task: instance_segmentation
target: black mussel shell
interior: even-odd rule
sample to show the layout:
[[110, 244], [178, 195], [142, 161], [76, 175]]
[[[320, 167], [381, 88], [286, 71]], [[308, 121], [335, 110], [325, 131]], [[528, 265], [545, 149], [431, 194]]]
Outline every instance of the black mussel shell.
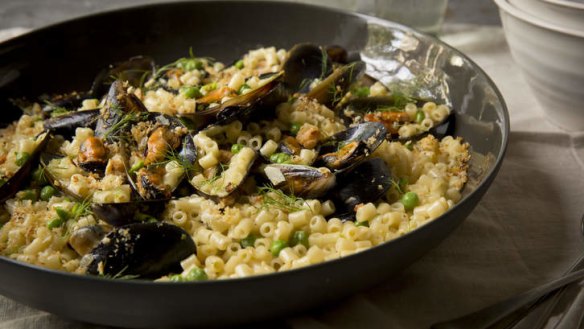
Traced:
[[140, 87], [145, 82], [155, 73], [155, 63], [152, 58], [145, 56], [135, 56], [123, 62], [116, 63], [100, 71], [94, 80], [90, 93], [95, 98], [101, 98], [107, 91], [114, 80], [128, 81], [131, 86]]
[[125, 89], [122, 81], [117, 80], [112, 83], [106, 98], [105, 106], [100, 115], [96, 125], [95, 134], [98, 138], [112, 132], [110, 130], [127, 114], [133, 113], [138, 114], [145, 114], [149, 113], [147, 109], [139, 99], [133, 94], [128, 94]]
[[352, 170], [338, 174], [337, 185], [334, 190], [334, 199], [338, 213], [354, 212], [357, 205], [375, 201], [382, 197], [387, 192], [391, 186], [391, 173], [386, 163], [381, 158], [370, 158], [363, 162]]
[[15, 172], [13, 176], [8, 179], [5, 183], [0, 186], [0, 203], [2, 203], [9, 199], [17, 193], [25, 183], [29, 181], [33, 170], [37, 163], [40, 155], [50, 138], [48, 132], [44, 132], [35, 137], [38, 139], [42, 139], [38, 144], [28, 160]]
[[111, 232], [86, 256], [91, 260], [87, 268], [87, 274], [108, 276], [115, 278], [123, 276], [137, 276], [141, 278], [156, 278], [172, 272], [180, 272], [180, 262], [187, 257], [195, 253], [196, 249], [194, 242], [187, 232], [176, 226], [163, 223], [138, 223], [116, 228]]
[[264, 120], [275, 114], [274, 108], [279, 104], [287, 100], [289, 95], [288, 91], [282, 85], [279, 80], [281, 73], [269, 77], [270, 81], [248, 93], [233, 98], [219, 105], [200, 111], [196, 111], [194, 114], [185, 116], [191, 118], [195, 125], [195, 130], [200, 130], [212, 125], [224, 125], [236, 120], [240, 121], [244, 124], [256, 116], [261, 116]]
[[264, 173], [272, 185], [286, 193], [308, 198], [317, 198], [323, 196], [335, 185], [336, 177], [328, 168], [319, 168], [302, 165], [280, 164], [269, 164], [264, 169]]
[[374, 122], [366, 122], [358, 125], [336, 134], [323, 142], [320, 148], [320, 155], [317, 160], [317, 164], [321, 164], [333, 170], [338, 170], [355, 165], [373, 153], [377, 148], [386, 138], [387, 132], [383, 124]]
[[336, 68], [327, 78], [322, 81], [306, 94], [309, 98], [316, 99], [319, 103], [331, 108], [335, 106], [344, 96], [348, 91], [351, 84], [360, 78], [360, 76], [365, 72], [366, 64], [361, 61], [358, 61]]
[[67, 136], [73, 136], [77, 127], [88, 127], [92, 128], [96, 123], [100, 115], [100, 110], [98, 109], [91, 110], [77, 111], [65, 114], [44, 120], [44, 128], [51, 131], [52, 133]]
[[442, 123], [431, 128], [428, 133], [432, 134], [434, 136], [440, 140], [447, 136], [453, 136], [456, 129], [456, 117], [453, 110], [448, 117]]
[[45, 117], [51, 115], [55, 111], [60, 111], [64, 110], [72, 112], [77, 110], [81, 106], [83, 101], [92, 98], [90, 94], [86, 92], [71, 92], [73, 93], [65, 94], [55, 95], [48, 97], [42, 97], [40, 100], [46, 104], [42, 107], [42, 111]]
[[121, 226], [145, 220], [140, 215], [147, 215], [156, 219], [164, 211], [165, 205], [170, 199], [165, 199], [163, 200], [152, 200], [136, 201], [120, 203], [106, 203], [102, 204], [98, 203], [93, 203], [91, 207], [94, 214], [100, 219], [113, 226]]
[[284, 74], [283, 81], [287, 88], [293, 93], [298, 92], [303, 93], [307, 93], [311, 82], [315, 79], [323, 79], [331, 73], [332, 69], [332, 63], [326, 51], [315, 45], [307, 43], [298, 44], [291, 48], [287, 59], [283, 66]]
[[348, 62], [348, 54], [347, 50], [343, 47], [336, 45], [330, 45], [326, 47], [326, 51], [328, 56], [331, 60], [333, 62], [343, 64], [347, 64]]

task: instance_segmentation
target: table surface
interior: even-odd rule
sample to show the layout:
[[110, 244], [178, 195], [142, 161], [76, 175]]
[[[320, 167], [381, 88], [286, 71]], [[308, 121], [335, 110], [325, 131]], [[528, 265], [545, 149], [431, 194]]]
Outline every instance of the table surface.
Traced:
[[[541, 109], [511, 56], [497, 19], [492, 17], [492, 2], [477, 1], [474, 8], [486, 8], [477, 20], [482, 25], [466, 25], [466, 19], [455, 19], [462, 9], [452, 7], [458, 5], [469, 7], [461, 1], [451, 0], [448, 19], [440, 38], [465, 53], [488, 73], [502, 92], [510, 111], [511, 129], [510, 141], [506, 157], [499, 174], [481, 202], [465, 222], [439, 246], [399, 275], [375, 288], [329, 306], [290, 318], [252, 326], [258, 328], [324, 329], [329, 328], [428, 328], [431, 323], [459, 316], [481, 308], [559, 276], [580, 254], [584, 247], [579, 225], [583, 210], [581, 199], [584, 188], [584, 134], [564, 132], [546, 121]], [[36, 27], [61, 19], [101, 9], [96, 2], [66, 0], [52, 1], [61, 4], [62, 8], [47, 5], [41, 0], [28, 1], [2, 0], [0, 4], [0, 28], [17, 27]], [[0, 329], [7, 328], [104, 328], [67, 321], [46, 313], [24, 306], [0, 296]], [[106, 7], [116, 7], [115, 1], [104, 1]], [[53, 17], [42, 17], [42, 12], [53, 12]], [[134, 1], [123, 0], [119, 3], [128, 4]], [[555, 318], [547, 324], [552, 329]]]

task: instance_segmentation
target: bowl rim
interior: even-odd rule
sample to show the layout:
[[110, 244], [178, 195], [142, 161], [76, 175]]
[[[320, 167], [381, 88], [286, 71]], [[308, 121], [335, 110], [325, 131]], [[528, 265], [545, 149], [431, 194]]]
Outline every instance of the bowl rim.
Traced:
[[540, 1], [570, 9], [583, 10], [584, 10], [584, 2], [573, 1], [565, 0], [538, 0]]
[[524, 11], [510, 3], [509, 0], [493, 0], [499, 6], [500, 12], [504, 12], [522, 21], [530, 24], [534, 26], [575, 37], [584, 38], [584, 30], [582, 31], [572, 29], [559, 26], [549, 22], [545, 21], [538, 17], [532, 15]]
[[[494, 160], [492, 166], [472, 192], [465, 195], [451, 208], [438, 217], [408, 233], [365, 250], [345, 256], [302, 267], [279, 272], [263, 274], [255, 274], [250, 276], [220, 280], [188, 281], [182, 282], [145, 280], [147, 279], [122, 280], [99, 276], [87, 275], [53, 269], [13, 259], [0, 254], [0, 263], [33, 271], [40, 271], [51, 276], [58, 276], [68, 280], [74, 280], [112, 284], [118, 286], [136, 286], [140, 287], [222, 285], [239, 284], [243, 282], [260, 281], [276, 277], [291, 276], [301, 272], [311, 271], [332, 264], [349, 261], [364, 254], [377, 252], [391, 244], [407, 239], [417, 232], [429, 230], [441, 220], [456, 209], [467, 203], [477, 193], [489, 186], [496, 177], [505, 157], [508, 148], [510, 132], [510, 117], [509, 110], [502, 93], [492, 79], [479, 65], [463, 52], [430, 34], [400, 23], [352, 11], [312, 4], [295, 2], [288, 0], [274, 0], [267, 3], [278, 6], [306, 7], [306, 9], [315, 8], [345, 15], [363, 18], [368, 24], [372, 23], [404, 32], [413, 32], [416, 37], [422, 36], [448, 49], [465, 60], [482, 76], [493, 90], [500, 103], [502, 116], [500, 123], [501, 129], [501, 143], [498, 156]], [[217, 4], [244, 3], [256, 5], [261, 4], [267, 4], [265, 0], [200, 0], [196, 1], [184, 0], [173, 0], [166, 2], [159, 2], [125, 6], [74, 17], [35, 28], [13, 37], [0, 42], [0, 47], [5, 46], [24, 38], [72, 23], [98, 17], [148, 8], [170, 6], [184, 4]]]

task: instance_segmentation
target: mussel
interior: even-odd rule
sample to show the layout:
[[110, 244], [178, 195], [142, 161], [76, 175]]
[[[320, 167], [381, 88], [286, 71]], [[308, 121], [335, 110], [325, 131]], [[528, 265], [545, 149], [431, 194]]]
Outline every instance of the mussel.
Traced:
[[107, 234], [95, 248], [83, 258], [82, 263], [88, 264], [85, 271], [89, 274], [106, 276], [116, 278], [123, 276], [136, 276], [142, 278], [155, 278], [167, 274], [180, 271], [180, 261], [197, 252], [195, 244], [187, 232], [176, 226], [163, 223], [136, 223], [117, 228]]
[[6, 181], [0, 186], [0, 203], [3, 203], [17, 193], [21, 188], [30, 178], [33, 168], [36, 165], [40, 155], [49, 140], [49, 132], [43, 132], [35, 137], [35, 142], [36, 146], [34, 150], [26, 160], [11, 177], [7, 177]]
[[294, 93], [295, 92], [304, 93], [308, 92], [311, 83], [316, 79], [322, 80], [332, 72], [332, 63], [326, 51], [315, 45], [306, 43], [296, 45], [289, 50], [288, 58], [283, 66], [284, 75], [282, 79], [287, 88]]
[[101, 172], [104, 170], [108, 160], [108, 152], [101, 139], [96, 137], [90, 136], [80, 145], [77, 161], [78, 166], [85, 170], [89, 172]]
[[387, 139], [411, 140], [420, 138], [429, 133], [434, 135], [440, 138], [452, 133], [454, 126], [454, 115], [451, 113], [444, 117], [443, 121], [435, 123], [430, 129], [422, 130], [411, 136], [400, 136], [398, 133], [399, 128], [407, 124], [413, 124], [417, 122], [403, 109], [408, 102], [420, 107], [426, 102], [420, 99], [405, 98], [397, 95], [390, 95], [388, 96], [381, 96], [358, 98], [351, 99], [344, 104], [340, 114], [346, 124], [351, 124], [365, 122], [377, 122], [383, 124], [388, 132]]
[[106, 141], [111, 139], [113, 134], [119, 134], [129, 129], [129, 124], [133, 121], [140, 121], [140, 119], [134, 117], [140, 115], [144, 116], [148, 115], [148, 111], [141, 101], [133, 94], [127, 93], [123, 81], [117, 80], [112, 83], [106, 98], [105, 106], [102, 110], [96, 125], [95, 134], [98, 137], [103, 137]]
[[245, 94], [234, 97], [219, 105], [213, 106], [204, 110], [198, 111], [191, 115], [186, 116], [192, 118], [196, 126], [194, 130], [199, 130], [206, 127], [211, 124], [222, 125], [238, 120], [244, 123], [257, 114], [262, 116], [264, 119], [270, 116], [269, 110], [288, 99], [289, 93], [279, 80], [282, 73], [270, 75], [262, 85], [251, 91]]
[[93, 127], [96, 123], [100, 115], [100, 109], [94, 109], [92, 110], [88, 110], [72, 112], [44, 120], [44, 128], [55, 134], [66, 136], [73, 136], [77, 127]]
[[155, 75], [155, 63], [152, 58], [145, 56], [134, 56], [125, 61], [113, 64], [99, 72], [94, 81], [90, 91], [90, 94], [97, 98], [101, 98], [106, 92], [114, 80], [127, 81], [131, 86], [138, 87], [142, 86], [148, 79], [151, 76]]
[[296, 196], [311, 198], [317, 198], [324, 195], [335, 185], [336, 177], [329, 169], [323, 167], [319, 168], [303, 165], [281, 164], [271, 164], [264, 167], [264, 173], [272, 185], [286, 193], [290, 193]]
[[351, 170], [342, 173], [338, 175], [337, 184], [334, 191], [334, 199], [339, 213], [347, 212], [353, 213], [357, 205], [375, 201], [382, 197], [389, 189], [392, 183], [391, 171], [385, 162], [379, 158], [369, 158]]
[[339, 170], [357, 164], [364, 159], [373, 153], [381, 143], [385, 140], [387, 132], [385, 128], [382, 124], [374, 122], [366, 122], [347, 129], [330, 137], [321, 144], [320, 149], [320, 154], [317, 160], [317, 164], [321, 164], [333, 170]]

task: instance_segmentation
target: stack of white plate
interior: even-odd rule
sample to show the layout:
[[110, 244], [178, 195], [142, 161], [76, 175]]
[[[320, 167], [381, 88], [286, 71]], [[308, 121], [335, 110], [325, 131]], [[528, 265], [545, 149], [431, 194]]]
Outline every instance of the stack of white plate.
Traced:
[[495, 0], [499, 8], [505, 34], [514, 59], [521, 68], [549, 120], [563, 128], [570, 130], [584, 130], [584, 0]]

